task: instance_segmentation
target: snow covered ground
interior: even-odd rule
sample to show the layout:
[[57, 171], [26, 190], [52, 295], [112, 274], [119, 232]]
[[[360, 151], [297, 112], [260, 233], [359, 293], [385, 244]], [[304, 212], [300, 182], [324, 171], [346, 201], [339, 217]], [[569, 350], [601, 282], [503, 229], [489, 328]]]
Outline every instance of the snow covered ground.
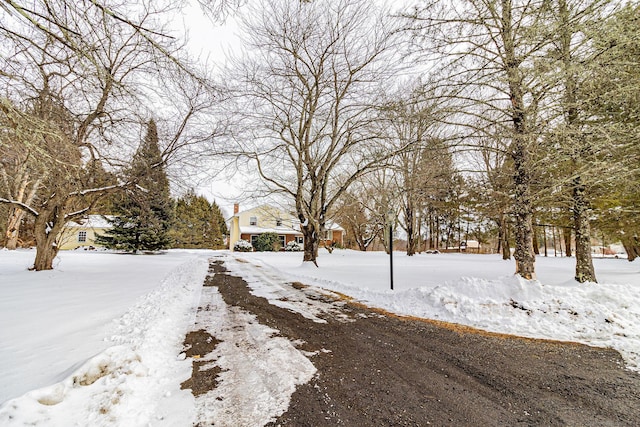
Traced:
[[[620, 259], [595, 259], [599, 284], [578, 284], [573, 281], [573, 258], [537, 258], [538, 282], [526, 282], [513, 277], [514, 263], [492, 255], [441, 254], [409, 256], [394, 254], [395, 291], [389, 290], [388, 255], [335, 250], [331, 256], [322, 250], [318, 268], [301, 265], [301, 253], [246, 253], [233, 255], [223, 251], [174, 251], [158, 256], [135, 256], [79, 251], [60, 253], [54, 272], [26, 272], [35, 255], [33, 251], [0, 251], [0, 426], [190, 426], [205, 415], [219, 426], [261, 425], [285, 410], [292, 391], [313, 374], [313, 355], [304, 355], [246, 313], [238, 313], [225, 306], [214, 288], [201, 288], [210, 257], [222, 257], [234, 274], [243, 276], [257, 293], [282, 305], [282, 282], [295, 280], [333, 290], [396, 313], [456, 322], [494, 331], [533, 337], [569, 340], [620, 350], [630, 369], [640, 370], [640, 264]], [[179, 385], [190, 376], [192, 362], [183, 355], [182, 340], [195, 321], [223, 342], [210, 357], [225, 368], [217, 391], [196, 399]], [[280, 369], [284, 359], [295, 364], [278, 379], [260, 381], [238, 374], [246, 364], [266, 372]], [[321, 322], [322, 309], [287, 297], [289, 308]], [[210, 318], [197, 318], [195, 309], [202, 299], [213, 308]], [[220, 405], [220, 394], [237, 396]]]

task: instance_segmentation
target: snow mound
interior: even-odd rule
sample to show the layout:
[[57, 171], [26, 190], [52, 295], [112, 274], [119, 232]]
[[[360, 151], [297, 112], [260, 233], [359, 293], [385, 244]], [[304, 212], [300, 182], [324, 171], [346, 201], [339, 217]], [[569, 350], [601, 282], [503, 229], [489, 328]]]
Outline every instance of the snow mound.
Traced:
[[190, 362], [179, 357], [184, 337], [193, 320], [193, 309], [199, 298], [201, 286], [208, 269], [208, 262], [204, 257], [193, 258], [174, 269], [155, 290], [144, 296], [124, 315], [114, 323], [112, 333], [108, 341], [114, 344], [99, 354], [89, 359], [62, 381], [50, 386], [31, 391], [20, 397], [5, 402], [0, 408], [0, 426], [32, 426], [63, 427], [84, 425], [99, 426], [141, 426], [150, 424], [169, 426], [187, 424], [193, 419], [193, 398], [188, 390], [179, 390], [179, 383], [190, 376], [191, 370]]

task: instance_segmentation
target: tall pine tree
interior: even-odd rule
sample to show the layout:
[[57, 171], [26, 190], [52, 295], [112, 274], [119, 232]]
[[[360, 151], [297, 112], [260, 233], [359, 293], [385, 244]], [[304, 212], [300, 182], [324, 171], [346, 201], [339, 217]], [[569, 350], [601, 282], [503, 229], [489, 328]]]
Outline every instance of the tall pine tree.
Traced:
[[113, 213], [115, 217], [110, 221], [113, 227], [107, 234], [99, 237], [97, 242], [109, 248], [131, 252], [146, 251], [155, 251], [166, 249], [170, 244], [169, 230], [173, 217], [173, 209], [168, 180], [165, 170], [161, 152], [158, 145], [158, 139], [157, 128], [154, 120], [150, 120], [147, 126], [147, 133], [133, 159], [129, 174], [131, 180], [138, 183], [139, 189], [123, 195], [115, 204]]

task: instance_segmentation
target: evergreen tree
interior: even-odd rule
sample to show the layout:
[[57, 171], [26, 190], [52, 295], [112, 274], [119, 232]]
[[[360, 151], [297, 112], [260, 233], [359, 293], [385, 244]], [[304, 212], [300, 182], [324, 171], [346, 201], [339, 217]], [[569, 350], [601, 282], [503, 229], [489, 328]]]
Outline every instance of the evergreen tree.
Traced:
[[219, 244], [221, 247], [225, 247], [224, 241], [224, 237], [229, 233], [224, 216], [220, 208], [215, 201], [212, 204], [213, 217], [217, 220], [218, 227], [220, 235], [220, 239]]
[[602, 235], [611, 241], [620, 240], [624, 246], [630, 262], [640, 255], [640, 226], [638, 219], [640, 200], [640, 146], [637, 142], [640, 134], [640, 5], [628, 3], [594, 30], [594, 43], [597, 53], [597, 58], [591, 71], [589, 84], [584, 93], [589, 96], [589, 111], [594, 122], [591, 127], [595, 136], [601, 139], [615, 150], [611, 158], [617, 167], [609, 169], [607, 176], [614, 178], [602, 183], [602, 196], [596, 202], [597, 211], [595, 224]]
[[226, 233], [226, 226], [217, 204], [211, 203], [203, 196], [198, 196], [192, 191], [191, 191], [176, 201], [175, 206], [175, 222], [171, 229], [170, 233], [174, 243], [174, 247], [187, 248], [213, 248], [215, 249], [224, 247], [224, 236]]
[[138, 183], [139, 189], [122, 195], [116, 203], [113, 211], [115, 218], [110, 221], [113, 227], [107, 234], [98, 238], [98, 243], [102, 244], [109, 248], [135, 252], [140, 250], [151, 251], [166, 249], [170, 243], [169, 230], [173, 217], [173, 205], [170, 196], [169, 182], [165, 170], [161, 152], [158, 145], [158, 138], [156, 125], [154, 121], [150, 120], [147, 127], [147, 132], [143, 142], [134, 156], [129, 173], [131, 179]]

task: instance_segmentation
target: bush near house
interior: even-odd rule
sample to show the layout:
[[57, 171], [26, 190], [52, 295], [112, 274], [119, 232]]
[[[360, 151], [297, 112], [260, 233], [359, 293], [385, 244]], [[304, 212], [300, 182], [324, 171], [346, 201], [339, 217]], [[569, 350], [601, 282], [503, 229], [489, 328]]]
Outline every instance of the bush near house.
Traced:
[[251, 252], [253, 251], [253, 247], [250, 242], [241, 239], [236, 242], [234, 246], [234, 251], [239, 252]]
[[285, 251], [296, 251], [294, 252], [300, 251], [303, 249], [302, 248], [299, 243], [298, 243], [295, 241], [289, 241], [285, 247]]
[[258, 236], [254, 244], [255, 250], [260, 252], [267, 251], [278, 251], [280, 248], [280, 244], [278, 234], [271, 232], [266, 232], [268, 233], [263, 233]]

